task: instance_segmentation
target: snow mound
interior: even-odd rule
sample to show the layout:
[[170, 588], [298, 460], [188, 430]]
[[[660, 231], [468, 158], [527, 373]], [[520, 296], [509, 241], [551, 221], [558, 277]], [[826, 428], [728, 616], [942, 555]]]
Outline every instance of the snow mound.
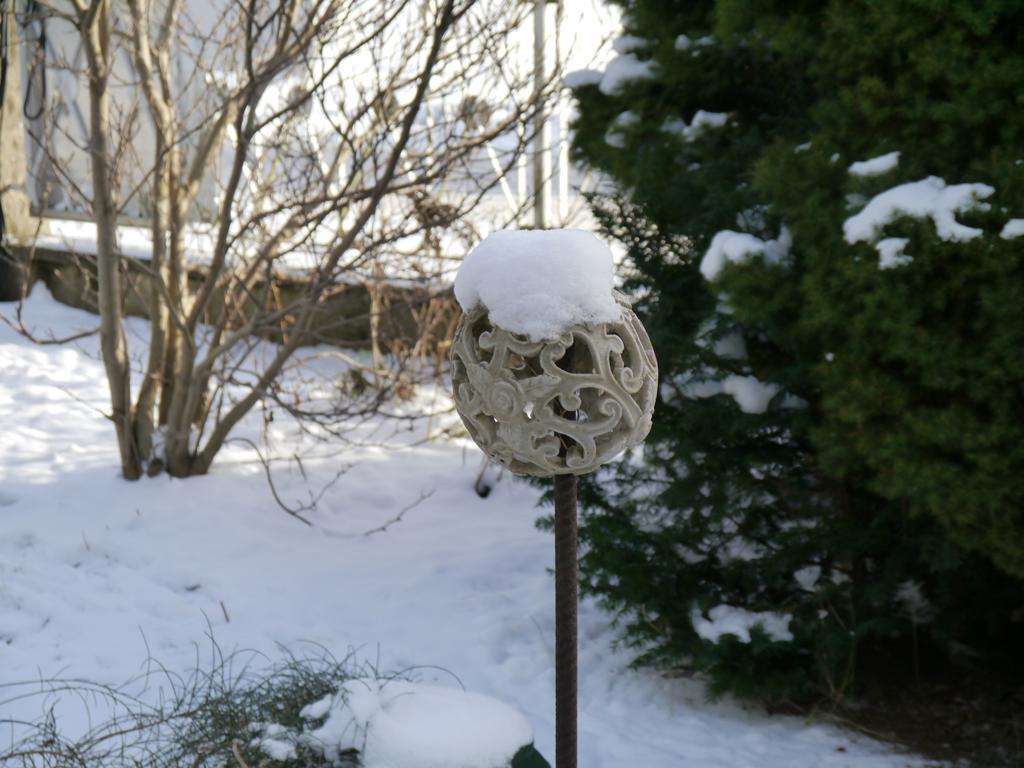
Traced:
[[883, 174], [897, 167], [901, 152], [895, 151], [868, 160], [855, 162], [849, 166], [848, 171], [851, 175], [862, 177], [871, 177]]
[[761, 255], [769, 265], [780, 263], [788, 254], [793, 240], [787, 228], [783, 227], [778, 239], [765, 241], [750, 234], [726, 230], [716, 233], [707, 252], [701, 261], [700, 270], [705, 279], [715, 281], [727, 264], [744, 263], [752, 256]]
[[522, 334], [535, 341], [555, 338], [573, 326], [618, 321], [622, 315], [613, 293], [613, 260], [611, 250], [591, 233], [582, 230], [564, 229], [560, 230], [506, 230], [492, 233], [466, 257], [455, 278], [455, 295], [464, 312], [469, 312], [480, 304], [486, 309], [492, 322], [511, 332]]
[[944, 240], [957, 242], [970, 240], [983, 234], [981, 229], [966, 226], [956, 221], [955, 214], [975, 210], [988, 210], [989, 205], [981, 201], [993, 194], [994, 188], [982, 183], [968, 183], [948, 186], [942, 178], [931, 176], [922, 180], [903, 184], [882, 192], [871, 199], [861, 211], [844, 222], [844, 236], [847, 243], [866, 242], [873, 243], [878, 239], [883, 228], [897, 219], [904, 216], [920, 219], [930, 218], [934, 222], [938, 236]]
[[322, 725], [302, 737], [309, 743], [321, 745], [325, 756], [336, 756], [351, 748], [360, 751], [362, 768], [498, 768], [509, 765], [516, 752], [533, 743], [532, 728], [524, 716], [511, 707], [493, 698], [459, 690], [392, 680], [357, 679], [346, 682], [335, 696], [310, 705], [302, 713], [308, 719], [326, 718]]

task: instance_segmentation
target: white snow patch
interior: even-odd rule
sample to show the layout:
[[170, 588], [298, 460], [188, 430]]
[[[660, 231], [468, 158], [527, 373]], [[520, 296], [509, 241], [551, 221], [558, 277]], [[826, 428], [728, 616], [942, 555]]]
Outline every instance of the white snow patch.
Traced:
[[913, 257], [904, 253], [904, 249], [909, 242], [909, 238], [900, 238], [893, 237], [882, 239], [876, 243], [875, 247], [879, 254], [879, 269], [889, 269], [894, 268], [912, 263]]
[[702, 110], [698, 110], [695, 114], [691, 122], [690, 127], [691, 131], [707, 128], [713, 128], [722, 127], [727, 124], [729, 117], [729, 113], [713, 112]]
[[[266, 652], [304, 639], [341, 657], [352, 647], [363, 647], [380, 670], [403, 669], [428, 664], [451, 670], [469, 689], [507, 701], [523, 711], [533, 726], [539, 752], [553, 755], [553, 556], [550, 534], [535, 529], [540, 490], [506, 474], [485, 500], [473, 492], [481, 456], [470, 441], [438, 439], [442, 424], [423, 418], [397, 431], [392, 417], [375, 418], [329, 452], [280, 412], [273, 421], [275, 482], [284, 500], [299, 500], [337, 479], [311, 513], [313, 528], [299, 524], [280, 510], [269, 494], [256, 453], [241, 444], [229, 445], [208, 476], [182, 480], [161, 476], [128, 483], [119, 477], [117, 448], [105, 413], [110, 403], [96, 335], [66, 346], [35, 346], [0, 321], [0, 489], [13, 504], [0, 509], [0, 629], [3, 660], [0, 683], [63, 676], [116, 684], [138, 675], [140, 661], [153, 656], [175, 675], [188, 675], [210, 630], [223, 649], [253, 648]], [[629, 668], [632, 652], [616, 645], [608, 614], [589, 596], [580, 602], [580, 727], [580, 765], [595, 768], [699, 766], [703, 768], [894, 768], [923, 767], [926, 761], [893, 752], [891, 747], [803, 718], [774, 716], [727, 701], [709, 704], [702, 683]], [[62, 336], [95, 327], [97, 317], [56, 303], [39, 283], [25, 304], [25, 319], [38, 333]], [[62, 731], [76, 737], [107, 714], [95, 702], [82, 709], [71, 696], [56, 707]], [[8, 692], [2, 717], [36, 720], [54, 700], [17, 700]], [[144, 354], [150, 326], [140, 318], [126, 319], [134, 357]], [[363, 535], [387, 523], [422, 492], [436, 489], [436, 493], [383, 533]], [[258, 441], [267, 426], [258, 412], [240, 424], [238, 434]], [[450, 407], [449, 395], [440, 389], [419, 403], [430, 412]], [[331, 348], [312, 349], [306, 361], [338, 362]], [[452, 678], [424, 666], [422, 683], [443, 684]], [[381, 447], [382, 436], [394, 434], [394, 451]], [[303, 456], [303, 472], [289, 458], [297, 451]], [[0, 304], [0, 313], [10, 317], [15, 306]], [[337, 480], [339, 463], [354, 467]]]
[[255, 723], [250, 726], [250, 730], [261, 734], [251, 741], [251, 746], [256, 748], [275, 761], [295, 760], [298, 755], [294, 744], [287, 740], [290, 735], [290, 731], [282, 725], [271, 723]]
[[749, 234], [727, 230], [716, 233], [707, 252], [701, 261], [700, 270], [703, 276], [710, 281], [716, 280], [726, 265], [743, 263], [753, 256], [759, 255], [769, 264], [780, 264], [788, 254], [792, 244], [792, 238], [788, 229], [783, 227], [778, 239], [766, 241]]
[[697, 110], [689, 124], [681, 118], [668, 118], [662, 123], [661, 131], [681, 136], [687, 143], [694, 140], [708, 129], [724, 127], [728, 122], [730, 113], [711, 112], [703, 110]]
[[896, 597], [903, 605], [908, 614], [915, 623], [926, 623], [934, 618], [935, 610], [932, 604], [925, 597], [920, 583], [909, 579], [898, 586], [896, 593]]
[[726, 563], [737, 561], [742, 562], [749, 562], [761, 559], [767, 554], [767, 547], [739, 536], [733, 536], [719, 553], [721, 560]]
[[363, 768], [490, 768], [508, 765], [517, 751], [533, 742], [532, 728], [524, 716], [510, 706], [490, 697], [456, 689], [392, 680], [359, 679], [346, 682], [333, 700], [321, 726], [303, 735], [302, 740], [333, 760], [346, 750], [359, 750]]
[[[684, 398], [701, 399], [727, 394], [733, 397], [741, 411], [750, 414], [760, 414], [766, 412], [771, 401], [782, 389], [779, 385], [761, 381], [751, 375], [730, 374], [719, 380], [701, 377], [689, 380], [682, 384], [679, 389]], [[801, 398], [787, 394], [780, 403], [781, 408], [802, 408], [807, 404]]]
[[758, 626], [775, 642], [788, 642], [794, 639], [789, 627], [791, 616], [774, 612], [752, 612], [739, 607], [722, 604], [711, 609], [706, 619], [696, 607], [692, 611], [692, 621], [694, 629], [701, 638], [716, 643], [724, 635], [732, 635], [744, 643], [751, 642], [751, 629]]
[[607, 65], [599, 86], [600, 91], [607, 95], [616, 95], [621, 92], [627, 83], [638, 80], [653, 78], [655, 73], [655, 64], [651, 61], [641, 61], [636, 56], [627, 53], [619, 55]]
[[327, 716], [331, 709], [334, 699], [334, 694], [329, 694], [314, 702], [303, 707], [300, 711], [300, 716], [307, 720], [318, 720]]
[[780, 390], [779, 385], [763, 382], [752, 376], [746, 376], [733, 374], [726, 377], [722, 382], [723, 392], [732, 396], [744, 413], [759, 414], [766, 411], [771, 400]]
[[[694, 399], [702, 399], [717, 396], [725, 393], [721, 381], [703, 378], [686, 381], [680, 385], [679, 390], [683, 397]], [[663, 398], [668, 399], [667, 395], [671, 392], [671, 388], [663, 388]]]
[[844, 222], [844, 236], [848, 243], [876, 241], [884, 227], [903, 216], [921, 219], [931, 218], [934, 223], [939, 237], [948, 241], [965, 241], [981, 236], [983, 230], [966, 226], [956, 221], [955, 214], [973, 210], [988, 210], [990, 206], [981, 201], [994, 193], [993, 187], [980, 183], [968, 183], [949, 186], [939, 177], [931, 176], [919, 181], [902, 184], [878, 194], [869, 201], [864, 209]]
[[663, 122], [660, 128], [663, 132], [684, 135], [688, 129], [688, 124], [681, 118], [675, 117], [673, 118], [666, 118]]
[[633, 35], [624, 35], [617, 38], [612, 42], [612, 46], [615, 51], [620, 54], [627, 54], [645, 45], [647, 41], [643, 38]]
[[570, 72], [565, 75], [562, 80], [563, 86], [570, 89], [575, 89], [580, 87], [600, 84], [604, 76], [604, 72], [600, 70], [590, 69], [583, 69]]
[[850, 193], [845, 196], [846, 206], [850, 210], [863, 207], [867, 202], [867, 197], [861, 193], [853, 192], [855, 193]]
[[1000, 232], [1001, 239], [1013, 239], [1024, 235], [1024, 219], [1020, 218], [1008, 220]]
[[747, 347], [743, 335], [737, 330], [715, 340], [712, 347], [713, 352], [721, 358], [742, 360], [747, 358]]
[[613, 295], [613, 260], [611, 250], [594, 235], [582, 230], [564, 229], [560, 230], [505, 230], [491, 234], [466, 257], [455, 279], [455, 295], [463, 310], [468, 312], [480, 304], [486, 308], [492, 322], [511, 332], [523, 334], [535, 341], [554, 338], [575, 325], [618, 321], [622, 312]]
[[713, 36], [704, 36], [695, 40], [684, 34], [680, 34], [675, 41], [675, 50], [684, 51], [696, 46], [706, 46], [711, 44], [715, 41]]
[[677, 133], [681, 135], [686, 132], [686, 121], [681, 118], [666, 118], [662, 123], [662, 130], [668, 133]]
[[706, 561], [708, 557], [680, 544], [675, 544], [673, 549], [678, 556], [686, 563], [692, 565], [698, 564]]
[[640, 123], [640, 117], [634, 112], [627, 110], [617, 115], [610, 125], [605, 136], [605, 142], [610, 146], [622, 149], [625, 145], [625, 139], [623, 131]]
[[868, 160], [854, 162], [849, 166], [848, 171], [851, 175], [862, 177], [871, 177], [880, 175], [888, 172], [897, 167], [901, 153], [898, 151], [894, 151]]
[[809, 592], [813, 592], [816, 584], [821, 575], [822, 570], [820, 566], [816, 565], [808, 565], [794, 572], [794, 578], [802, 589]]

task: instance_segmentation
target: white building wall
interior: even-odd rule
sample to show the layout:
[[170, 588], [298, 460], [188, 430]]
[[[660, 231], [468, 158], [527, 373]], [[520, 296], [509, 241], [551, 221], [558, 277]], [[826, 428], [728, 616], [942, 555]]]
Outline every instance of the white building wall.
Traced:
[[[66, 21], [52, 19], [29, 24], [24, 30], [26, 107], [27, 119], [30, 191], [35, 209], [56, 214], [87, 215], [89, 211], [80, 196], [63, 190], [76, 187], [87, 197], [90, 190], [90, 167], [87, 147], [89, 119], [84, 57], [76, 30]], [[146, 169], [150, 168], [155, 147], [150, 117], [135, 83], [128, 52], [120, 47], [111, 80], [113, 119], [132, 134], [121, 159], [121, 190], [124, 218], [146, 219], [150, 215], [146, 201]], [[610, 41], [619, 26], [618, 11], [598, 0], [566, 0], [561, 7], [549, 3], [547, 53], [550, 68], [559, 55], [565, 71], [602, 66], [611, 54]], [[193, 33], [174, 63], [185, 112], [193, 110], [192, 121], [202, 118], [203, 76], [196, 77], [193, 58], [202, 36], [216, 37], [222, 17], [221, 0], [186, 0], [187, 17]], [[550, 114], [553, 223], [564, 223], [574, 209], [575, 190], [584, 180], [566, 163], [567, 139], [565, 127], [571, 115], [570, 101], [563, 97]], [[510, 173], [494, 192], [493, 206], [520, 204], [530, 193], [530, 173]], [[529, 18], [519, 33], [518, 44], [524, 68], [533, 66], [533, 23]], [[212, 170], [197, 202], [199, 213], [214, 207], [216, 168]], [[494, 177], [494, 164], [488, 153], [481, 153], [473, 165], [474, 172]], [[115, 13], [127, 20], [128, 12], [122, 0], [117, 0]], [[45, 68], [37, 67], [45, 45]], [[495, 142], [495, 151], [501, 153], [501, 142]], [[215, 61], [205, 63], [215, 69]]]

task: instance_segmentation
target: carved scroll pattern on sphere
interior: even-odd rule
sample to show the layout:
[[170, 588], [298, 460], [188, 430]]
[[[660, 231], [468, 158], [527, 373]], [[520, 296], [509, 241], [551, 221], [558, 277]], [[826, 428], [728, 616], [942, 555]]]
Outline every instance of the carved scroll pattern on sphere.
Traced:
[[452, 376], [456, 407], [472, 438], [487, 454], [517, 474], [544, 476], [588, 473], [626, 449], [640, 443], [649, 432], [657, 385], [657, 362], [643, 325], [621, 297], [622, 315], [620, 322], [576, 327], [553, 340], [535, 342], [491, 324], [485, 311], [479, 308], [462, 317], [456, 332], [452, 354]]

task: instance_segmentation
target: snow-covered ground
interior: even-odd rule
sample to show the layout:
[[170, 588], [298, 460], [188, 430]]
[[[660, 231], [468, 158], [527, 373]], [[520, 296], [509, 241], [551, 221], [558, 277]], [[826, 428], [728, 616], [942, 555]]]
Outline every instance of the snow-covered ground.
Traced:
[[[229, 446], [209, 476], [182, 481], [163, 476], [131, 483], [119, 479], [112, 432], [102, 413], [109, 401], [95, 337], [67, 346], [36, 347], [0, 324], [0, 683], [63, 675], [116, 683], [135, 675], [148, 654], [175, 670], [191, 669], [209, 630], [223, 649], [250, 648], [275, 656], [279, 643], [301, 651], [303, 641], [320, 644], [342, 658], [351, 647], [385, 671], [426, 664], [416, 675], [421, 682], [451, 686], [455, 676], [468, 689], [503, 700], [523, 712], [534, 729], [537, 747], [547, 756], [553, 755], [553, 637], [552, 540], [534, 527], [538, 490], [506, 476], [487, 499], [477, 498], [472, 486], [480, 465], [479, 453], [469, 442], [419, 441], [427, 425], [397, 434], [394, 447], [312, 446], [302, 465], [316, 489], [346, 463], [354, 465], [325, 495], [306, 526], [280, 511], [269, 495], [261, 466], [241, 443]], [[746, 711], [733, 704], [706, 705], [700, 683], [627, 670], [628, 654], [613, 648], [614, 631], [595, 604], [581, 605], [580, 763], [590, 768], [899, 768], [920, 763], [824, 726]], [[58, 305], [39, 286], [25, 307], [29, 324], [61, 334], [96, 324], [93, 316]], [[275, 464], [279, 492], [287, 500], [302, 498], [308, 487], [293, 461]], [[38, 716], [38, 700], [3, 704], [0, 718]], [[278, 418], [278, 452], [289, 456], [288, 425]], [[428, 493], [428, 497], [383, 531], [365, 536]]]

